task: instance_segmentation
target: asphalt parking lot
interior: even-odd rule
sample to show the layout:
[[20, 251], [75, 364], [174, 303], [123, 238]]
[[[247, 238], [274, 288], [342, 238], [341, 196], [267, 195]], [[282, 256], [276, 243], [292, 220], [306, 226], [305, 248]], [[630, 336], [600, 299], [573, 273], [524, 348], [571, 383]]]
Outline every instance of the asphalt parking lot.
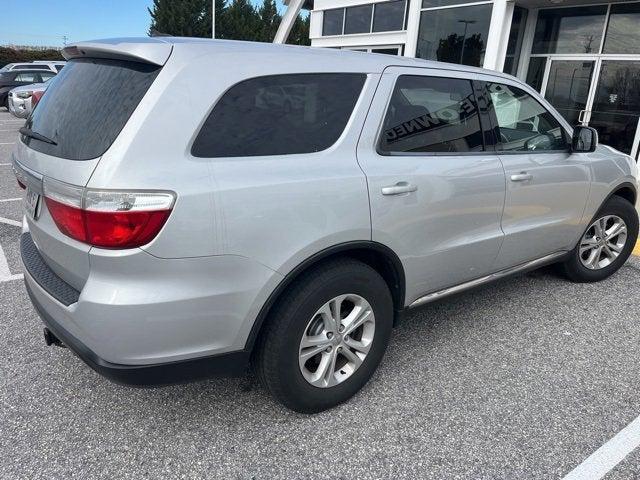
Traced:
[[[145, 390], [115, 385], [97, 375], [65, 349], [44, 346], [41, 324], [27, 297], [20, 275], [18, 244], [22, 192], [17, 186], [8, 161], [21, 123], [0, 108], [0, 245], [4, 254], [0, 257], [0, 479], [106, 478], [345, 479], [403, 478], [418, 479], [561, 479], [602, 447], [615, 457], [624, 447], [608, 442], [640, 415], [640, 257], [633, 257], [620, 272], [602, 284], [573, 285], [544, 270], [519, 276], [413, 311], [396, 330], [387, 354], [373, 380], [349, 403], [315, 416], [296, 415], [275, 403], [252, 376]], [[633, 451], [628, 440], [622, 444], [632, 452], [605, 476], [609, 479], [640, 478], [640, 449]]]

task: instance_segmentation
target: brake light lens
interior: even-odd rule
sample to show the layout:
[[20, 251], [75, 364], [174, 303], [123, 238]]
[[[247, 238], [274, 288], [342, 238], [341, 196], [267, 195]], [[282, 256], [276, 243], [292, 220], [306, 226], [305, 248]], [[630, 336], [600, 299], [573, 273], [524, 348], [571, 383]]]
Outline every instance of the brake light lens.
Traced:
[[48, 210], [57, 226], [62, 233], [78, 241], [102, 248], [115, 249], [135, 248], [147, 244], [155, 238], [170, 216], [175, 200], [175, 194], [171, 192], [127, 191], [86, 189], [45, 178], [44, 183], [44, 195]]
[[32, 110], [36, 106], [42, 97], [45, 92], [46, 91], [33, 91], [31, 95], [31, 102]]

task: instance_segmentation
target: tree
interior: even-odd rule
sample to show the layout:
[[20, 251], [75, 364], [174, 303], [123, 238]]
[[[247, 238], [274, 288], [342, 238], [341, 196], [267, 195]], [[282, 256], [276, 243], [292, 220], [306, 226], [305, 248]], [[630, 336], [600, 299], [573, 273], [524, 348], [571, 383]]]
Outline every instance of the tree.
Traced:
[[257, 40], [264, 42], [272, 42], [282, 18], [278, 13], [275, 2], [275, 0], [264, 0], [262, 5], [258, 11], [260, 19], [261, 27]]
[[235, 0], [229, 6], [225, 13], [225, 19], [228, 30], [226, 38], [238, 40], [257, 40], [261, 28], [259, 15], [255, 9], [248, 0]]
[[289, 36], [287, 40], [287, 44], [300, 45], [310, 45], [309, 33], [310, 21], [310, 15], [307, 15], [304, 19], [300, 14], [296, 19]]
[[209, 16], [209, 23], [206, 22], [206, 15], [207, 9], [211, 9], [209, 0], [154, 0], [152, 8], [148, 8], [152, 21], [149, 31], [150, 35], [164, 34], [175, 36], [182, 36], [201, 37], [206, 36], [206, 32], [209, 31], [209, 37], [211, 32], [210, 23], [210, 13]]

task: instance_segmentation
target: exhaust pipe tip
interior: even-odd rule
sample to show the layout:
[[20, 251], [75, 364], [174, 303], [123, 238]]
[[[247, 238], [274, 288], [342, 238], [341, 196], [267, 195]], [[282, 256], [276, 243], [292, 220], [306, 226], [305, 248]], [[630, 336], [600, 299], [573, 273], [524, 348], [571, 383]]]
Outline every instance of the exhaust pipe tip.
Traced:
[[60, 347], [64, 347], [64, 345], [49, 329], [45, 327], [43, 331], [45, 343], [48, 346], [52, 346], [52, 345]]

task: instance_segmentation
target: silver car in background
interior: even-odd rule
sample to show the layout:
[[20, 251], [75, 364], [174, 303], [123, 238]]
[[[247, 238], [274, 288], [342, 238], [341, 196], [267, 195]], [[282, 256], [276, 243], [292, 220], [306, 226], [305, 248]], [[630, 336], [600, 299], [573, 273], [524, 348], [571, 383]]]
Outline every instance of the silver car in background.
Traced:
[[11, 90], [8, 94], [8, 106], [11, 114], [19, 118], [27, 118], [46, 90], [51, 78], [45, 82], [17, 87]]
[[638, 169], [631, 157], [598, 143], [595, 129], [571, 126], [534, 89], [509, 75], [476, 68], [390, 56], [257, 43], [180, 38], [142, 38], [84, 42], [62, 50], [68, 61], [24, 126], [11, 158], [19, 184], [25, 188], [25, 211], [20, 246], [27, 290], [45, 325], [45, 342], [65, 345], [98, 372], [115, 381], [138, 385], [163, 384], [243, 371], [251, 363], [270, 392], [285, 405], [299, 412], [320, 412], [350, 398], [369, 380], [384, 355], [393, 327], [404, 311], [507, 275], [553, 263], [572, 282], [596, 282], [614, 274], [628, 258], [638, 237]]

